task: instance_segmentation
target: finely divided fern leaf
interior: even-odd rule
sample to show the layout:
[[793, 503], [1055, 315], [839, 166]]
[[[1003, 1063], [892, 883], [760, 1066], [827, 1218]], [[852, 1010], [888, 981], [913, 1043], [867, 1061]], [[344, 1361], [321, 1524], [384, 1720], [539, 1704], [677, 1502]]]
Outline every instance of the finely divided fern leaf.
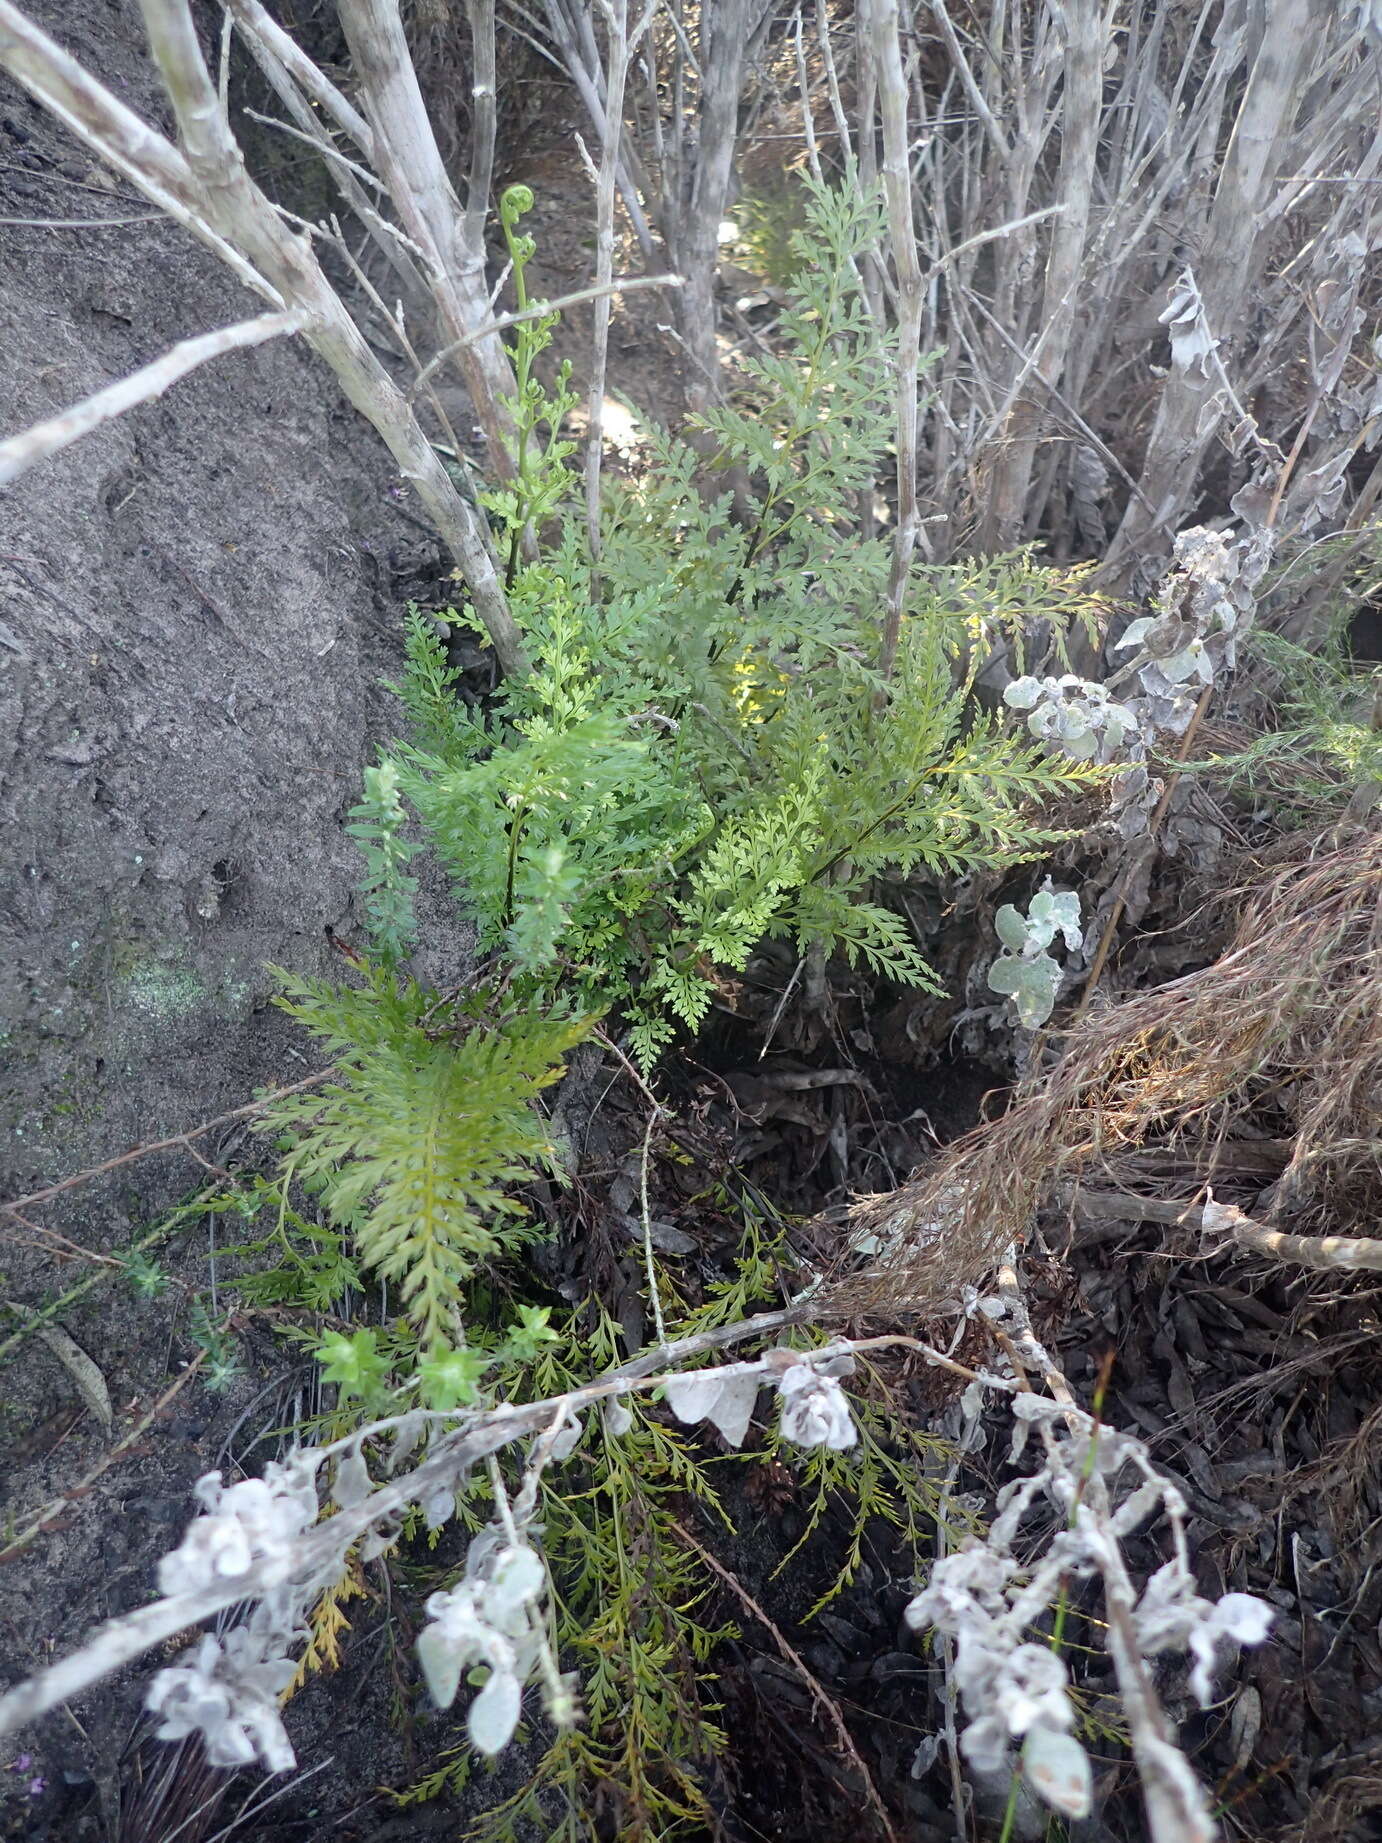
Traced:
[[292, 1168], [304, 1181], [324, 1180], [323, 1201], [335, 1221], [349, 1225], [361, 1265], [397, 1284], [423, 1350], [456, 1342], [455, 1314], [462, 1288], [480, 1263], [499, 1253], [521, 1213], [508, 1188], [530, 1178], [553, 1157], [546, 1131], [529, 1103], [563, 1073], [562, 1057], [585, 1033], [586, 1025], [570, 1016], [521, 1016], [433, 1036], [424, 1024], [433, 998], [415, 985], [395, 992], [381, 974], [362, 990], [342, 991], [311, 980], [287, 979], [283, 1007], [327, 1043], [338, 1056], [338, 1079], [317, 1093], [283, 1099], [268, 1110], [263, 1129], [293, 1134]]

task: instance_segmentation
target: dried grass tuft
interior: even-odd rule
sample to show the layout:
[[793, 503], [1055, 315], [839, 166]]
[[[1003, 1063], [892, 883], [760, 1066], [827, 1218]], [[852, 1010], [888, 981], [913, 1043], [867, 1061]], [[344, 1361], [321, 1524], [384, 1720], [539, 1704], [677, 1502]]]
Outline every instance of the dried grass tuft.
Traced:
[[1348, 1760], [1336, 1769], [1324, 1791], [1315, 1800], [1303, 1821], [1277, 1833], [1274, 1843], [1362, 1843], [1365, 1838], [1376, 1837], [1378, 1816], [1382, 1811], [1382, 1743]]
[[871, 1236], [880, 1253], [867, 1271], [837, 1275], [830, 1294], [832, 1308], [849, 1315], [894, 1317], [926, 1310], [982, 1277], [1009, 1243], [1024, 1236], [1056, 1187], [1109, 1186], [1165, 1219], [1168, 1195], [1189, 1210], [1207, 1186], [1230, 1187], [1240, 1166], [1261, 1190], [1264, 1141], [1278, 1148], [1278, 1179], [1254, 1212], [1298, 1233], [1369, 1233], [1382, 1191], [1382, 1145], [1375, 1130], [1382, 1093], [1382, 836], [1362, 833], [1335, 847], [1318, 840], [1294, 844], [1294, 856], [1246, 894], [1232, 943], [1212, 965], [1091, 1015], [1072, 1032], [1056, 1067], [1028, 1085], [1007, 1113], [953, 1144], [926, 1174], [892, 1194], [860, 1200], [850, 1215], [851, 1246]]

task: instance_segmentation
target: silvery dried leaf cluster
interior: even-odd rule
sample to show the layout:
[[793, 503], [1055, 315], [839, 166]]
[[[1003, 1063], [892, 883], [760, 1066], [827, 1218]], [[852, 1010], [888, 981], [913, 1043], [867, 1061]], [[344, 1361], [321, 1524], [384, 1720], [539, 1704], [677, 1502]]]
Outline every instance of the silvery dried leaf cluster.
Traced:
[[317, 1519], [318, 1501], [315, 1477], [321, 1455], [298, 1452], [282, 1463], [270, 1463], [262, 1478], [250, 1478], [225, 1488], [219, 1471], [202, 1476], [193, 1490], [204, 1512], [192, 1522], [181, 1545], [161, 1560], [158, 1575], [160, 1590], [169, 1596], [198, 1593], [252, 1573], [259, 1577], [266, 1566], [290, 1560], [299, 1536]]
[[[1228, 1644], [1259, 1644], [1267, 1637], [1272, 1609], [1247, 1594], [1229, 1593], [1215, 1603], [1200, 1597], [1190, 1569], [1184, 1535], [1184, 1502], [1176, 1486], [1156, 1473], [1141, 1441], [1076, 1416], [1051, 1399], [1022, 1391], [1011, 1396], [1017, 1457], [1034, 1426], [1044, 1435], [1045, 1463], [1038, 1471], [1003, 1488], [990, 1531], [936, 1562], [928, 1584], [907, 1607], [907, 1621], [917, 1630], [934, 1628], [955, 1641], [953, 1680], [970, 1720], [960, 1735], [961, 1748], [977, 1773], [1008, 1770], [1016, 1747], [1027, 1782], [1047, 1804], [1069, 1818], [1088, 1816], [1092, 1800], [1092, 1768], [1074, 1729], [1076, 1721], [1065, 1664], [1049, 1644], [1032, 1642], [1030, 1633], [1057, 1602], [1064, 1582], [1098, 1576], [1107, 1583], [1127, 1579], [1120, 1542], [1160, 1514], [1170, 1525], [1174, 1554], [1150, 1579], [1132, 1615], [1136, 1648], [1144, 1659], [1168, 1650], [1190, 1651], [1195, 1660], [1190, 1686], [1203, 1707], [1212, 1697], [1212, 1669]], [[1059, 1511], [1060, 1525], [1042, 1554], [1017, 1553], [1021, 1524], [1042, 1499]], [[963, 1414], [971, 1431], [981, 1411], [983, 1384], [967, 1389]], [[1133, 1472], [1133, 1486], [1114, 1497], [1121, 1476]]]
[[1076, 1720], [1065, 1662], [1048, 1646], [1026, 1641], [1017, 1608], [1027, 1608], [1027, 1596], [1021, 1593], [1022, 1568], [1013, 1556], [998, 1551], [990, 1539], [939, 1559], [927, 1588], [912, 1601], [905, 1616], [914, 1629], [936, 1628], [956, 1641], [953, 1680], [971, 1720], [961, 1733], [960, 1746], [976, 1772], [995, 1773], [1009, 1766], [1013, 1740], [1029, 1745], [1038, 1735], [1045, 1737], [1049, 1771], [1057, 1753], [1065, 1758], [1064, 1778], [1074, 1787], [1056, 1807], [1072, 1817], [1088, 1815], [1093, 1780], [1086, 1755], [1070, 1732]]
[[1271, 533], [1250, 527], [1241, 538], [1207, 527], [1195, 527], [1177, 534], [1171, 566], [1156, 599], [1156, 612], [1131, 622], [1114, 647], [1115, 653], [1132, 652], [1134, 656], [1117, 678], [1135, 677], [1140, 693], [1126, 704], [1147, 741], [1159, 733], [1183, 735], [1200, 691], [1237, 666], [1237, 646], [1252, 624], [1256, 613], [1255, 588], [1270, 558]]
[[1242, 1592], [1228, 1592], [1215, 1603], [1201, 1596], [1192, 1575], [1178, 1556], [1155, 1572], [1148, 1581], [1134, 1614], [1138, 1642], [1146, 1657], [1170, 1650], [1190, 1653], [1194, 1660], [1190, 1678], [1190, 1690], [1202, 1708], [1208, 1707], [1214, 1696], [1213, 1673], [1222, 1652], [1230, 1645], [1256, 1646], [1267, 1640], [1274, 1611], [1265, 1602]]
[[222, 1637], [207, 1635], [175, 1665], [157, 1672], [145, 1696], [146, 1709], [161, 1718], [155, 1732], [157, 1739], [175, 1741], [199, 1733], [211, 1766], [240, 1769], [258, 1762], [271, 1774], [293, 1769], [296, 1759], [279, 1711], [279, 1697], [296, 1675], [296, 1667], [286, 1648], [304, 1635], [279, 1631], [260, 1605], [246, 1624], [230, 1628]]
[[546, 1587], [546, 1569], [535, 1549], [494, 1527], [480, 1533], [470, 1545], [464, 1578], [451, 1590], [432, 1594], [425, 1604], [429, 1622], [417, 1640], [418, 1655], [428, 1687], [439, 1709], [449, 1708], [457, 1695], [463, 1671], [475, 1664], [487, 1666], [490, 1675], [469, 1707], [466, 1729], [476, 1750], [493, 1756], [510, 1741], [521, 1714], [523, 1689], [543, 1654], [542, 1605]]
[[[1107, 825], [1122, 848], [1127, 872], [1120, 889], [1125, 911], [1134, 917], [1143, 905], [1155, 856], [1146, 848], [1152, 820], [1166, 787], [1148, 764], [1158, 738], [1185, 736], [1202, 692], [1236, 667], [1238, 644], [1256, 619], [1256, 590], [1271, 559], [1275, 535], [1267, 520], [1272, 497], [1257, 483], [1243, 489], [1232, 502], [1244, 525], [1238, 534], [1200, 526], [1181, 532], [1151, 613], [1131, 622], [1111, 651], [1132, 656], [1103, 684], [1074, 675], [1015, 678], [1002, 692], [1008, 707], [1024, 711], [1033, 737], [1078, 760], [1121, 765], [1111, 782]], [[1013, 999], [1021, 1025], [1036, 1029], [1051, 1016], [1063, 975], [1034, 928], [1037, 896], [1025, 918], [1009, 904], [999, 911], [995, 921], [1005, 950], [987, 972], [988, 987]], [[1158, 842], [1166, 856], [1186, 856], [1202, 873], [1210, 867], [1223, 841], [1220, 828], [1176, 810], [1173, 800]], [[1102, 908], [1095, 902], [1096, 932]]]
[[1138, 718], [1132, 709], [1112, 698], [1105, 686], [1072, 673], [1040, 678], [1025, 676], [1013, 680], [1003, 691], [1003, 699], [1011, 708], [1028, 711], [1027, 726], [1034, 738], [1051, 744], [1069, 757], [1083, 761], [1111, 762], [1124, 753], [1126, 739], [1139, 731]]
[[[220, 1636], [210, 1636], [153, 1679], [146, 1699], [164, 1740], [202, 1734], [211, 1763], [231, 1767], [259, 1763], [274, 1773], [293, 1767], [293, 1751], [279, 1713], [279, 1696], [296, 1674], [292, 1655], [304, 1640], [308, 1609], [323, 1587], [339, 1574], [351, 1536], [303, 1550], [319, 1516], [317, 1474], [329, 1453], [308, 1449], [267, 1467], [263, 1477], [225, 1485], [219, 1472], [205, 1475], [194, 1489], [202, 1508], [177, 1548], [159, 1563], [159, 1586], [168, 1599], [203, 1598], [210, 1612], [240, 1596], [254, 1603], [247, 1618]], [[521, 1716], [524, 1687], [536, 1672], [542, 1676], [546, 1713], [561, 1726], [576, 1719], [575, 1695], [550, 1656], [544, 1620], [546, 1569], [537, 1551], [508, 1516], [472, 1542], [461, 1582], [427, 1600], [428, 1622], [417, 1641], [420, 1665], [438, 1707], [451, 1706], [467, 1668], [481, 1665], [489, 1673], [467, 1712], [469, 1738], [479, 1751], [494, 1754], [508, 1743]], [[831, 1345], [820, 1351], [775, 1350], [756, 1362], [669, 1376], [664, 1384], [669, 1404], [683, 1421], [710, 1421], [733, 1446], [741, 1445], [762, 1387], [778, 1390], [783, 1437], [800, 1446], [845, 1450], [858, 1440], [853, 1417], [839, 1380], [855, 1368], [848, 1348]], [[372, 1429], [365, 1429], [338, 1453], [330, 1490], [340, 1518], [354, 1520], [361, 1556], [374, 1555], [397, 1538], [400, 1512], [396, 1494], [380, 1490], [378, 1515], [369, 1515], [376, 1492], [362, 1448]], [[469, 1460], [458, 1450], [454, 1469], [424, 1466], [415, 1497], [431, 1528], [454, 1514], [456, 1485]], [[570, 1457], [586, 1426], [572, 1402], [556, 1402], [554, 1424], [529, 1457], [538, 1467]], [[398, 1434], [387, 1469], [412, 1452], [423, 1429], [416, 1416], [378, 1427]], [[628, 1408], [612, 1397], [601, 1406], [607, 1430], [616, 1435], [632, 1424]]]
[[742, 1446], [760, 1389], [767, 1383], [777, 1386], [781, 1402], [781, 1430], [783, 1438], [798, 1446], [844, 1450], [856, 1444], [857, 1432], [849, 1405], [837, 1378], [853, 1373], [854, 1360], [848, 1351], [828, 1347], [818, 1352], [775, 1351], [761, 1364], [733, 1366], [730, 1370], [685, 1374], [669, 1378], [664, 1387], [667, 1400], [677, 1417], [687, 1423], [709, 1421], [732, 1447]]
[[1048, 875], [1041, 889], [1030, 900], [1026, 917], [1014, 905], [1004, 905], [997, 911], [994, 922], [1005, 952], [989, 968], [988, 983], [992, 990], [1011, 997], [1023, 1028], [1034, 1029], [1045, 1023], [1053, 1011], [1064, 971], [1048, 950], [1060, 933], [1069, 952], [1079, 951], [1083, 940], [1080, 897], [1076, 891], [1056, 891]]
[[157, 1737], [173, 1741], [200, 1732], [211, 1764], [236, 1768], [258, 1761], [270, 1772], [286, 1771], [296, 1763], [279, 1711], [278, 1698], [297, 1670], [290, 1654], [303, 1639], [307, 1608], [323, 1579], [297, 1567], [299, 1544], [319, 1514], [316, 1474], [322, 1455], [308, 1450], [267, 1466], [264, 1477], [246, 1479], [226, 1488], [219, 1472], [204, 1475], [193, 1489], [203, 1508], [177, 1549], [161, 1559], [158, 1572], [160, 1590], [171, 1598], [221, 1593], [243, 1580], [245, 1596], [256, 1601], [248, 1619], [218, 1637], [207, 1635], [175, 1665], [158, 1672], [147, 1691], [146, 1707], [161, 1718]]

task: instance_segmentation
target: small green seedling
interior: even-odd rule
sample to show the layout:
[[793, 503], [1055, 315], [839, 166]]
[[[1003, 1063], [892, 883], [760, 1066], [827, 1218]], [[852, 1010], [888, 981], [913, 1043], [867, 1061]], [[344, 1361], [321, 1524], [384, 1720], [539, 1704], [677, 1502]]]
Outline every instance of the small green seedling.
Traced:
[[1059, 932], [1064, 938], [1067, 949], [1074, 952], [1082, 942], [1079, 893], [1053, 890], [1049, 877], [1043, 888], [1032, 897], [1025, 917], [1012, 905], [1003, 905], [995, 916], [995, 927], [1005, 950], [988, 971], [989, 988], [1012, 998], [1021, 1024], [1028, 1029], [1038, 1028], [1050, 1018], [1060, 986], [1063, 969], [1048, 951]]

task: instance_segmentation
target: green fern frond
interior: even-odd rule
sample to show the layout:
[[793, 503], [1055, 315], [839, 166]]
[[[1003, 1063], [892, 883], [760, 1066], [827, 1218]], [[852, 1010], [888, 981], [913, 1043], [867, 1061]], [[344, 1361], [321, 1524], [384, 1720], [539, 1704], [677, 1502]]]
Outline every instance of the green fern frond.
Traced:
[[404, 837], [407, 818], [402, 802], [398, 767], [386, 758], [380, 765], [365, 770], [363, 798], [352, 810], [346, 832], [356, 840], [367, 865], [362, 889], [367, 927], [376, 950], [391, 964], [396, 964], [407, 954], [417, 934], [413, 906], [417, 881], [405, 869], [418, 847]]
[[[457, 692], [462, 673], [448, 663], [446, 649], [433, 623], [411, 602], [404, 623], [405, 670], [401, 680], [385, 684], [401, 701], [407, 721], [410, 740], [418, 750], [448, 762], [466, 761], [493, 742], [482, 720], [467, 708]], [[454, 609], [446, 610], [451, 621], [458, 619]]]
[[398, 1285], [422, 1350], [458, 1341], [456, 1313], [463, 1288], [478, 1266], [511, 1244], [522, 1213], [508, 1190], [552, 1162], [552, 1146], [530, 1102], [562, 1074], [564, 1054], [586, 1034], [587, 1025], [569, 1016], [519, 1017], [498, 1029], [481, 1024], [437, 1038], [423, 1026], [432, 998], [414, 985], [395, 993], [380, 975], [368, 987], [347, 993], [307, 981], [292, 981], [283, 1007], [328, 1044], [337, 1056], [339, 1079], [314, 1094], [285, 1098], [268, 1109], [263, 1130], [291, 1134], [293, 1171], [306, 1181], [320, 1180], [323, 1205], [337, 1222], [348, 1225], [361, 1266]]

